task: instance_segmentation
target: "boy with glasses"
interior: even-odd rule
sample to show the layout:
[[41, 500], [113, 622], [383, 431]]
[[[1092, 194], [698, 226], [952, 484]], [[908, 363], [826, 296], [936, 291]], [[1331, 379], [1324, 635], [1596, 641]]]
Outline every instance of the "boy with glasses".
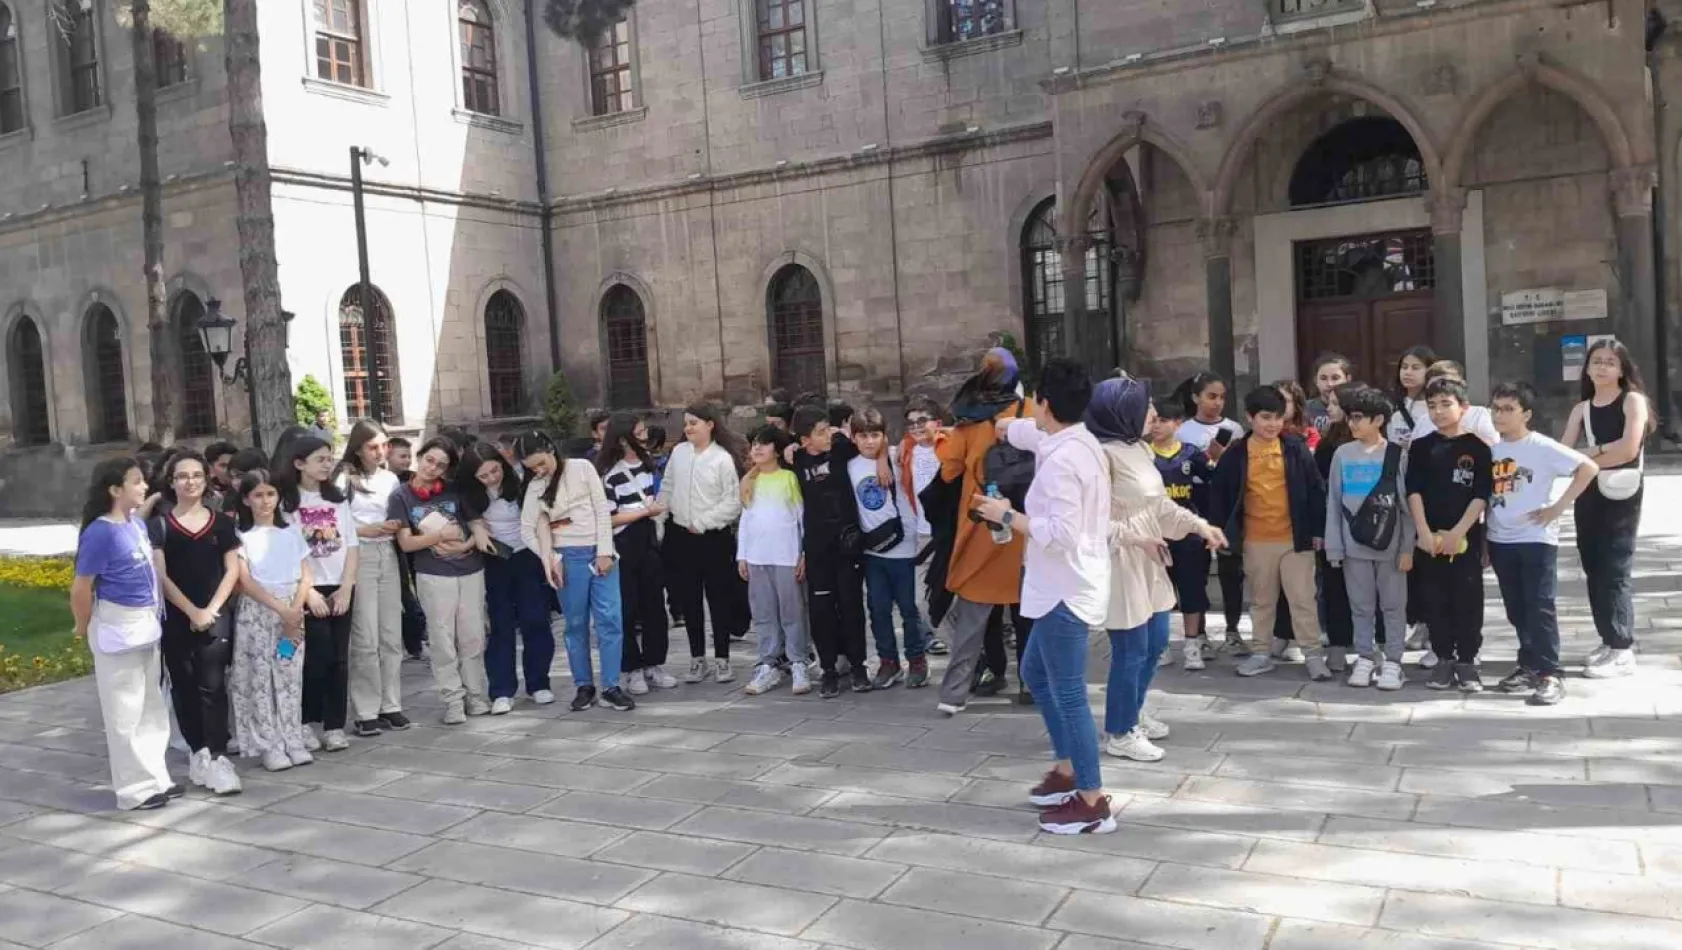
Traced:
[[[898, 451], [898, 478], [909, 483], [909, 501], [916, 520], [916, 548], [918, 559], [915, 571], [915, 584], [919, 616], [926, 620], [930, 617], [927, 590], [927, 576], [931, 560], [929, 548], [933, 541], [934, 529], [919, 495], [933, 482], [941, 469], [936, 447], [943, 437], [939, 410], [929, 398], [918, 396], [909, 400], [905, 413], [905, 434]], [[945, 655], [948, 651], [946, 644], [929, 629], [925, 644], [925, 651], [931, 655]]]

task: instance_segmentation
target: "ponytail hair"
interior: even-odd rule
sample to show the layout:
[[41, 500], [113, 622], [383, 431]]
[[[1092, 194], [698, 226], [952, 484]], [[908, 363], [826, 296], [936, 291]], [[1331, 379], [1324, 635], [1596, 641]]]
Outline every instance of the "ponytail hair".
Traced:
[[1197, 417], [1196, 397], [1212, 384], [1219, 383], [1225, 386], [1226, 380], [1211, 371], [1204, 371], [1193, 375], [1180, 383], [1171, 394], [1171, 398], [1177, 399], [1184, 409], [1186, 418], [1191, 419]]

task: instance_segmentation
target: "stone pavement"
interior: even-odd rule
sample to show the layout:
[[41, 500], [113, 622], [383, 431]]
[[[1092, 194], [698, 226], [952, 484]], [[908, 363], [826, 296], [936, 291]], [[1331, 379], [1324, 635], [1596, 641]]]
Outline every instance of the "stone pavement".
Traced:
[[[416, 950], [520, 947], [715, 950], [1048, 950], [1471, 950], [1484, 947], [1674, 949], [1682, 944], [1682, 476], [1653, 479], [1636, 581], [1645, 653], [1638, 678], [1598, 683], [1573, 678], [1563, 706], [1532, 710], [1515, 696], [1431, 694], [1416, 682], [1398, 696], [1306, 682], [1299, 667], [1257, 680], [1237, 680], [1224, 658], [1199, 675], [1163, 669], [1156, 711], [1175, 727], [1160, 764], [1104, 763], [1122, 820], [1115, 835], [1061, 839], [1038, 835], [1022, 794], [1046, 763], [1043, 729], [1034, 711], [986, 700], [952, 721], [935, 715], [933, 690], [819, 699], [706, 685], [653, 694], [634, 714], [531, 707], [444, 730], [423, 665], [407, 664], [405, 680], [418, 726], [276, 776], [248, 767], [245, 795], [215, 802], [197, 793], [156, 813], [112, 813], [94, 691], [86, 680], [0, 697], [0, 950], [21, 946], [97, 950], [286, 947]], [[1574, 657], [1595, 644], [1572, 553], [1560, 610]], [[1504, 674], [1514, 649], [1497, 605], [1490, 607], [1487, 675]], [[1105, 646], [1095, 646], [1093, 700], [1099, 707]]]

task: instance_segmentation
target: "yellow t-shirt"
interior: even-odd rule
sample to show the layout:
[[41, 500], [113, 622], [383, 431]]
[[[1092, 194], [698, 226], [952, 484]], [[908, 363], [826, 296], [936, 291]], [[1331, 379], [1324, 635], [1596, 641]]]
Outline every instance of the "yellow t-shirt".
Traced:
[[1247, 440], [1248, 466], [1245, 490], [1245, 541], [1290, 542], [1293, 538], [1281, 441], [1263, 443], [1253, 439]]

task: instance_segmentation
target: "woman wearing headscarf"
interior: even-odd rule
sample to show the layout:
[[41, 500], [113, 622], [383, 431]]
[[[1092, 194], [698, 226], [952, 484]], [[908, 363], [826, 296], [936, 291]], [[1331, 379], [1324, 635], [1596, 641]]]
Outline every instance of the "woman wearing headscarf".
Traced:
[[1168, 737], [1169, 727], [1142, 712], [1147, 692], [1169, 638], [1169, 617], [1177, 597], [1169, 575], [1166, 542], [1197, 534], [1214, 550], [1227, 546], [1223, 532], [1170, 498], [1152, 455], [1148, 432], [1155, 414], [1145, 382], [1123, 375], [1103, 381], [1096, 387], [1084, 421], [1105, 452], [1109, 464], [1111, 485], [1110, 542], [1112, 555], [1110, 600], [1105, 623], [1111, 643], [1112, 657], [1106, 693], [1105, 752], [1138, 761], [1157, 761], [1165, 753], [1150, 740]]

